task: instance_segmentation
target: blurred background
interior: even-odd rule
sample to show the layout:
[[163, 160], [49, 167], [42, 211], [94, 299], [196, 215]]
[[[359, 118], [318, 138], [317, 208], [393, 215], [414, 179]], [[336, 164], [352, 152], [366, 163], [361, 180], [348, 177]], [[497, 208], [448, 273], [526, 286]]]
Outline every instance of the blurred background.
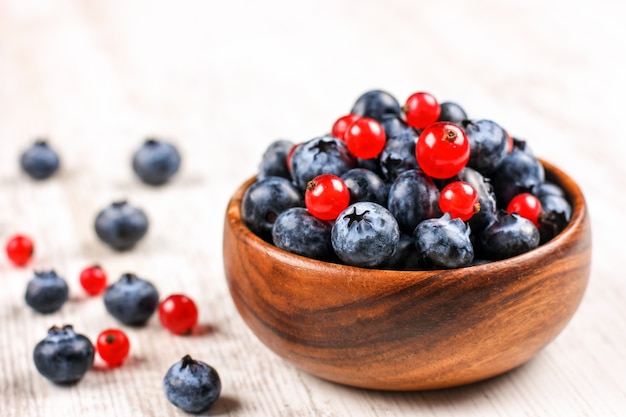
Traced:
[[[620, 275], [626, 206], [626, 142], [622, 124], [626, 89], [624, 55], [626, 51], [625, 2], [616, 0], [541, 1], [537, 0], [479, 1], [266, 1], [0, 0], [0, 239], [22, 230], [34, 236], [39, 248], [32, 268], [54, 266], [72, 279], [87, 262], [101, 261], [114, 277], [130, 269], [155, 279], [164, 293], [182, 290], [197, 295], [206, 322], [220, 329], [212, 341], [171, 339], [163, 342], [173, 352], [196, 348], [211, 355], [250, 403], [239, 397], [239, 415], [353, 415], [399, 415], [417, 407], [426, 415], [577, 415], [615, 415], [626, 407], [624, 307], [625, 285]], [[594, 257], [589, 290], [574, 321], [542, 355], [539, 365], [499, 384], [478, 388], [469, 408], [452, 393], [408, 397], [388, 397], [346, 391], [338, 404], [333, 389], [285, 365], [260, 345], [245, 328], [228, 298], [221, 264], [222, 219], [228, 199], [240, 183], [254, 174], [264, 149], [278, 137], [300, 142], [329, 131], [335, 119], [349, 112], [358, 95], [374, 87], [394, 94], [401, 103], [414, 91], [429, 91], [441, 101], [457, 101], [472, 118], [490, 118], [529, 143], [536, 154], [564, 169], [581, 185], [589, 203], [594, 229]], [[16, 270], [3, 260], [0, 271], [7, 283], [0, 312], [0, 350], [5, 366], [29, 352], [52, 321], [74, 320], [93, 337], [102, 306], [73, 289], [75, 298], [84, 302], [67, 307], [59, 316], [43, 318], [21, 311], [21, 293], [29, 271]], [[126, 198], [145, 208], [153, 221], [147, 239], [131, 254], [112, 253], [96, 241], [91, 225], [98, 209], [118, 198]], [[159, 190], [141, 185], [130, 169], [130, 156], [149, 134], [176, 142], [183, 156], [183, 167], [174, 182]], [[77, 406], [68, 393], [54, 390], [33, 375], [30, 363], [8, 369], [0, 385], [15, 384], [32, 392], [5, 391], [10, 409], [22, 403], [41, 409], [60, 396], [86, 415], [97, 407], [109, 408], [110, 394], [84, 388], [89, 401]], [[62, 169], [56, 178], [43, 184], [30, 181], [18, 170], [18, 154], [37, 137], [46, 137], [62, 157]], [[269, 395], [255, 393], [265, 383], [263, 373], [250, 370], [250, 362], [229, 362], [247, 349], [251, 345], [266, 368], [283, 378]], [[133, 336], [140, 353], [166, 366], [172, 359], [160, 357], [153, 343], [159, 329], [151, 328]], [[137, 400], [121, 396], [118, 412], [139, 412]], [[563, 396], [544, 397], [542, 386], [566, 385]], [[139, 365], [140, 377], [156, 381], [161, 373]], [[144, 416], [163, 404], [160, 398], [146, 401]], [[16, 343], [8, 334], [22, 333], [23, 341]], [[500, 403], [488, 400], [493, 394], [506, 398]], [[514, 395], [518, 384], [527, 389]], [[223, 415], [233, 411], [222, 404]], [[112, 392], [123, 391], [121, 381]]]

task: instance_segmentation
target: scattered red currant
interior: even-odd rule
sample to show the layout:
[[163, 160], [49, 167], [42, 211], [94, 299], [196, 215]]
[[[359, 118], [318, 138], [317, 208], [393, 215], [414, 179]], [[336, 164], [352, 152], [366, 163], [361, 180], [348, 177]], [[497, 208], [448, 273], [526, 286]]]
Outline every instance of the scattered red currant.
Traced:
[[106, 288], [107, 284], [107, 276], [104, 270], [98, 265], [94, 265], [84, 269], [80, 274], [79, 279], [81, 285], [87, 294], [94, 296], [101, 294]]
[[406, 118], [406, 123], [417, 129], [423, 129], [436, 122], [440, 116], [441, 110], [439, 103], [433, 95], [425, 92], [418, 92], [411, 95], [407, 100], [403, 108]]
[[310, 181], [307, 185], [305, 193], [305, 204], [308, 211], [315, 217], [322, 220], [335, 220], [342, 211], [347, 208], [350, 202], [350, 192], [344, 181], [340, 178], [332, 174], [322, 174]]
[[467, 221], [480, 210], [480, 205], [478, 201], [478, 193], [470, 184], [463, 181], [454, 181], [445, 186], [440, 192], [439, 201], [440, 210], [445, 213], [450, 213], [451, 217], [455, 218], [459, 218], [464, 221]]
[[29, 237], [19, 234], [9, 239], [6, 245], [6, 252], [10, 261], [17, 266], [25, 266], [30, 260], [34, 252], [34, 243]]
[[128, 355], [130, 348], [130, 343], [128, 338], [125, 333], [118, 329], [108, 329], [101, 332], [98, 337], [96, 343], [96, 349], [100, 357], [110, 366], [115, 367], [121, 365]]
[[470, 156], [470, 147], [469, 142], [463, 130], [458, 126], [449, 122], [436, 122], [423, 130], [419, 137], [416, 147], [416, 156], [418, 164], [423, 171], [429, 176], [440, 179], [445, 179], [450, 178], [459, 173], [466, 165]]
[[343, 116], [336, 120], [331, 130], [331, 135], [336, 138], [344, 140], [344, 135], [347, 130], [356, 120], [360, 118], [360, 116], [353, 114], [349, 114], [344, 116]]
[[512, 198], [507, 206], [507, 212], [512, 213], [516, 213], [532, 222], [539, 228], [539, 220], [542, 209], [539, 199], [531, 193], [520, 193]]
[[386, 140], [386, 134], [381, 124], [376, 120], [366, 117], [360, 117], [349, 126], [346, 131], [343, 138], [351, 154], [358, 158], [365, 159], [371, 159], [377, 157], [382, 151], [385, 146]]
[[174, 294], [169, 296], [160, 303], [158, 309], [159, 319], [163, 327], [175, 334], [182, 335], [190, 334], [198, 319], [198, 310], [194, 301], [190, 298], [182, 294]]

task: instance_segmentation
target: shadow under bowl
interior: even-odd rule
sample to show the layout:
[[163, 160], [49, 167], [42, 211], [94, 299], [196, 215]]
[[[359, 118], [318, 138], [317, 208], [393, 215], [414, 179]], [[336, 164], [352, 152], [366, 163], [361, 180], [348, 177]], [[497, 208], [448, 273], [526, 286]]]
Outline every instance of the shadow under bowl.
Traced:
[[223, 254], [225, 271], [231, 297], [242, 318], [255, 335], [276, 354], [308, 373], [327, 380], [355, 387], [384, 390], [422, 390], [452, 387], [483, 380], [506, 372], [526, 362], [558, 335], [574, 314], [581, 301], [589, 279], [591, 258], [591, 227], [583, 195], [575, 182], [555, 166], [543, 161], [547, 179], [561, 186], [572, 205], [572, 218], [564, 230], [550, 241], [527, 253], [508, 259], [455, 270], [403, 271], [367, 269], [319, 261], [286, 252], [260, 239], [245, 226], [241, 218], [241, 201], [246, 189], [254, 182], [254, 178], [247, 181], [235, 192], [227, 208], [224, 225]]

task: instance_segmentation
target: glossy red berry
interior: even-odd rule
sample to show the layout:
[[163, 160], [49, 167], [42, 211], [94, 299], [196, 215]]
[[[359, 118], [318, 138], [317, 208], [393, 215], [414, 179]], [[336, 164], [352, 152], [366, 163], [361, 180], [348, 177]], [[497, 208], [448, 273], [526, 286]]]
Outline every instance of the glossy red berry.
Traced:
[[411, 95], [407, 100], [403, 108], [406, 118], [407, 124], [417, 129], [423, 129], [436, 122], [440, 116], [441, 110], [439, 103], [433, 95], [425, 92], [418, 92]]
[[331, 130], [331, 134], [332, 136], [341, 140], [344, 140], [344, 135], [347, 130], [356, 120], [360, 118], [360, 116], [353, 114], [350, 114], [343, 116], [336, 120]]
[[344, 136], [344, 140], [351, 154], [358, 158], [365, 159], [371, 159], [377, 157], [382, 151], [385, 146], [386, 140], [386, 134], [381, 124], [376, 120], [366, 117], [360, 117], [349, 126], [345, 132]]
[[459, 173], [466, 165], [470, 156], [470, 147], [469, 142], [463, 130], [458, 126], [449, 122], [436, 122], [423, 130], [419, 137], [416, 147], [416, 156], [418, 164], [425, 173], [433, 178], [444, 179], [450, 178]]
[[94, 296], [101, 294], [106, 289], [107, 285], [107, 276], [104, 270], [98, 265], [93, 265], [86, 268], [81, 272], [79, 277], [79, 281], [82, 287], [87, 294]]
[[310, 181], [307, 185], [305, 193], [305, 204], [308, 211], [315, 217], [322, 220], [335, 220], [340, 213], [350, 204], [350, 192], [344, 181], [340, 178], [331, 174], [322, 174]]
[[98, 337], [96, 343], [96, 349], [99, 355], [108, 365], [113, 367], [121, 365], [128, 355], [130, 350], [130, 343], [128, 338], [124, 332], [118, 329], [108, 329], [101, 332]]
[[198, 319], [198, 310], [194, 301], [185, 295], [181, 294], [174, 294], [169, 296], [160, 303], [158, 309], [159, 319], [163, 327], [164, 327], [174, 334], [181, 335], [189, 334], [197, 323]]
[[507, 213], [516, 213], [532, 222], [539, 228], [539, 220], [542, 209], [539, 199], [531, 193], [520, 193], [512, 198], [507, 206]]
[[463, 181], [454, 181], [445, 186], [440, 192], [439, 201], [439, 205], [442, 212], [450, 214], [454, 218], [459, 218], [464, 221], [467, 221], [480, 210], [479, 200], [477, 191], [470, 184]]
[[6, 253], [10, 261], [17, 266], [25, 266], [30, 260], [34, 252], [34, 243], [29, 237], [19, 234], [10, 238], [7, 243], [5, 249], [6, 249]]

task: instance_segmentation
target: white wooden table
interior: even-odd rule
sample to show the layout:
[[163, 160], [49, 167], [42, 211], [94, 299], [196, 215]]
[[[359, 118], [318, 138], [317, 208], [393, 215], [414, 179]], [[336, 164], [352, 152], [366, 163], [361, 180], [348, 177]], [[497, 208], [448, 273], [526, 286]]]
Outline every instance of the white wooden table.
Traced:
[[[160, 385], [167, 368], [187, 353], [214, 365], [223, 379], [222, 397], [211, 410], [210, 415], [245, 416], [626, 416], [626, 281], [623, 275], [626, 201], [626, 143], [624, 129], [626, 3], [617, 0], [543, 1], [420, 2], [397, 0], [383, 2], [193, 1], [0, 0], [0, 241], [19, 231], [33, 236], [38, 249], [28, 268], [14, 268], [3, 255], [0, 261], [0, 416], [174, 416], [183, 414], [168, 403]], [[418, 89], [463, 104], [472, 118], [491, 118], [530, 143], [535, 153], [561, 167], [579, 182], [588, 200], [593, 225], [594, 249], [591, 282], [580, 309], [561, 335], [525, 366], [500, 377], [466, 387], [432, 392], [393, 393], [358, 390], [325, 382], [296, 369], [265, 348], [246, 327], [229, 298], [221, 260], [222, 220], [227, 201], [239, 183], [254, 173], [264, 148], [277, 137], [302, 141], [329, 130], [335, 118], [348, 112], [357, 96], [370, 88], [383, 88], [402, 100]], [[194, 296], [200, 307], [200, 321], [208, 331], [192, 337], [176, 337], [165, 332], [154, 317], [144, 329], [125, 328], [132, 342], [131, 358], [120, 368], [107, 370], [100, 360], [77, 386], [54, 387], [35, 371], [31, 350], [53, 324], [70, 324], [93, 340], [103, 328], [120, 326], [104, 311], [102, 300], [85, 296], [78, 285], [78, 272], [97, 261], [113, 280], [128, 271], [154, 281], [163, 295], [179, 291]], [[92, 224], [98, 209], [121, 197], [145, 209], [152, 222], [147, 238], [130, 253], [114, 253], [96, 240]], [[158, 190], [143, 185], [131, 174], [130, 156], [148, 134], [168, 138], [178, 145], [184, 157], [182, 170], [172, 183]], [[71, 300], [58, 312], [44, 317], [27, 308], [22, 296], [33, 269], [54, 269], [70, 282]], [[62, 169], [54, 178], [36, 184], [19, 171], [18, 154], [39, 136], [47, 137], [62, 157]]]

